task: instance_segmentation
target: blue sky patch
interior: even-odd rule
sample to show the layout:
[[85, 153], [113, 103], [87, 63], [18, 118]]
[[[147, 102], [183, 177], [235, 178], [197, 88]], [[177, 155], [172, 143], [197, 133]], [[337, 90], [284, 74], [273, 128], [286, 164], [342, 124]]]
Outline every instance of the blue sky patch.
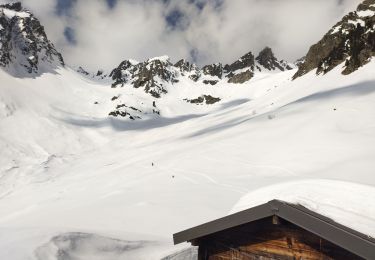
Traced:
[[111, 9], [115, 8], [116, 4], [117, 4], [117, 0], [107, 0], [107, 3], [110, 9], [111, 7]]
[[66, 27], [64, 30], [64, 35], [66, 39], [70, 44], [75, 45], [77, 42], [76, 38], [75, 31], [74, 29], [70, 27]]
[[181, 21], [184, 17], [184, 14], [179, 10], [175, 9], [166, 15], [165, 19], [168, 25], [173, 28], [179, 27]]
[[78, 0], [56, 0], [56, 11], [57, 15], [61, 16], [66, 15], [64, 16], [69, 16], [71, 11], [71, 10], [77, 1]]

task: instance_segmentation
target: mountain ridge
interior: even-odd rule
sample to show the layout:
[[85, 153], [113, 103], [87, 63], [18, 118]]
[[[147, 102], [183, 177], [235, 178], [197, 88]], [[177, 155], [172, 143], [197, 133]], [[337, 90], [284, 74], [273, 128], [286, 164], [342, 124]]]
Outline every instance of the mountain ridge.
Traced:
[[230, 64], [224, 65], [220, 63], [205, 65], [201, 68], [194, 64], [182, 59], [173, 65], [168, 56], [155, 57], [142, 62], [131, 60], [124, 60], [118, 67], [111, 71], [109, 75], [113, 80], [112, 87], [115, 88], [130, 82], [135, 88], [144, 87], [146, 93], [150, 93], [154, 98], [160, 98], [162, 94], [168, 93], [166, 88], [162, 86], [169, 83], [172, 84], [178, 83], [180, 76], [185, 76], [192, 81], [192, 84], [199, 81], [207, 85], [215, 85], [220, 81], [238, 84], [244, 83], [248, 81], [258, 72], [280, 72], [293, 69], [292, 65], [287, 63], [283, 60], [279, 61], [274, 55], [271, 48], [267, 47], [260, 52], [256, 60], [253, 54], [249, 52]]
[[[255, 56], [251, 50], [229, 64], [216, 63], [205, 65], [201, 67], [184, 59], [180, 59], [173, 64], [168, 56], [150, 58], [144, 61], [138, 61], [130, 59], [124, 60], [116, 67], [109, 72], [99, 70], [94, 73], [88, 72], [82, 67], [77, 67], [76, 72], [92, 80], [109, 84], [113, 89], [132, 88], [141, 90], [148, 95], [148, 101], [141, 104], [123, 99], [120, 90], [110, 99], [114, 106], [108, 112], [108, 117], [120, 117], [135, 120], [150, 116], [160, 116], [164, 113], [158, 106], [157, 101], [182, 84], [188, 84], [192, 90], [196, 87], [201, 90], [193, 96], [186, 95], [180, 100], [193, 105], [204, 105], [208, 106], [226, 101], [220, 95], [209, 93], [204, 86], [215, 87], [226, 85], [232, 86], [250, 83], [255, 78], [270, 74], [283, 72], [294, 69], [296, 65], [277, 59], [270, 47], [266, 47]], [[366, 63], [375, 53], [375, 14], [375, 0], [365, 0], [358, 7], [356, 11], [348, 14], [327, 33], [320, 42], [312, 46], [306, 56], [296, 62], [298, 69], [294, 74], [293, 79], [300, 77], [315, 69], [317, 74], [326, 73], [345, 61], [344, 74], [348, 74]], [[0, 65], [7, 71], [16, 76], [36, 76], [46, 72], [53, 72], [56, 68], [65, 64], [62, 56], [48, 39], [43, 27], [30, 11], [24, 9], [20, 2], [10, 4], [0, 5]]]
[[[226, 79], [228, 83], [240, 84], [249, 81], [257, 71], [267, 70], [272, 71], [276, 70], [281, 71], [293, 69], [292, 64], [276, 58], [270, 47], [266, 47], [255, 57], [250, 51], [230, 64], [215, 63], [206, 65], [201, 68], [183, 59], [173, 64], [163, 61], [156, 64], [153, 58], [133, 64], [124, 65], [129, 59], [122, 62], [108, 74], [100, 70], [95, 74], [89, 74], [93, 78], [103, 78], [111, 77], [113, 81], [112, 86], [122, 85], [129, 80], [133, 82], [134, 87], [141, 87], [145, 84], [145, 91], [155, 97], [159, 97], [166, 92], [162, 82], [155, 81], [155, 76], [160, 76], [162, 70], [169, 74], [168, 79], [162, 76], [163, 80], [171, 84], [173, 71], [168, 71], [170, 66], [178, 67], [181, 74], [190, 73], [189, 78], [196, 82], [201, 79], [206, 84], [215, 85], [220, 80]], [[317, 74], [325, 73], [344, 61], [346, 63], [342, 74], [349, 74], [368, 62], [371, 57], [375, 55], [375, 20], [374, 16], [375, 10], [375, 0], [364, 0], [357, 8], [357, 10], [345, 16], [317, 43], [311, 46], [303, 61], [297, 61], [298, 69], [293, 78], [295, 79], [317, 68]], [[0, 5], [0, 65], [14, 75], [23, 71], [31, 75], [37, 75], [46, 71], [52, 71], [57, 66], [66, 66], [63, 57], [48, 39], [43, 27], [35, 16], [28, 10], [22, 7], [20, 2]], [[77, 71], [89, 77], [88, 73], [81, 66]], [[153, 70], [149, 71], [147, 67], [149, 62], [153, 61]], [[123, 73], [126, 75], [120, 75], [120, 71], [130, 69], [130, 73]], [[143, 80], [147, 80], [147, 85]]]

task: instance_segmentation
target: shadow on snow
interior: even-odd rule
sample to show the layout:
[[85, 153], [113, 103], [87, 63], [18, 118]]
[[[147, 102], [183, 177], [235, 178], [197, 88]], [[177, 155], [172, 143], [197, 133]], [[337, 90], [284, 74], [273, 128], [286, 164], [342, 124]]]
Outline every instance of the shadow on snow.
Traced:
[[[290, 106], [307, 102], [311, 102], [320, 100], [324, 100], [341, 97], [355, 97], [364, 96], [375, 92], [375, 81], [368, 81], [356, 84], [347, 86], [340, 88], [331, 90], [318, 92], [302, 98], [296, 100], [283, 106], [279, 107], [279, 109], [286, 109]], [[273, 111], [269, 111], [265, 113], [253, 116], [254, 115], [250, 115], [250, 111], [249, 111], [249, 115], [239, 117], [232, 119], [220, 124], [208, 127], [204, 129], [198, 131], [193, 134], [188, 136], [188, 138], [209, 134], [231, 128], [246, 122], [252, 119], [258, 118], [267, 115]]]

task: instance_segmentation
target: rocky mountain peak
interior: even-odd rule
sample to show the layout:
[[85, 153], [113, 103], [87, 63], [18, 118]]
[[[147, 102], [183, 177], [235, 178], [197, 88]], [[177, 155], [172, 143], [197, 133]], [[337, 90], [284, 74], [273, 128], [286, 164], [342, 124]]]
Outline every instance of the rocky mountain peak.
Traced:
[[223, 65], [220, 63], [214, 63], [216, 64], [205, 65], [202, 69], [203, 74], [215, 77], [219, 77], [217, 78], [221, 79], [223, 75]]
[[158, 98], [163, 94], [167, 93], [167, 86], [177, 83], [183, 76], [195, 82], [200, 82], [209, 85], [215, 85], [221, 81], [231, 83], [240, 84], [250, 80], [254, 75], [256, 69], [258, 72], [276, 70], [284, 71], [291, 68], [286, 62], [277, 60], [274, 56], [271, 48], [265, 48], [258, 57], [259, 62], [255, 63], [255, 58], [252, 52], [248, 52], [237, 60], [230, 64], [225, 66], [221, 63], [216, 63], [203, 66], [201, 69], [194, 64], [184, 59], [179, 60], [173, 65], [168, 56], [163, 56], [150, 59], [143, 62], [139, 62], [132, 60], [124, 60], [117, 68], [113, 69], [109, 76], [113, 79], [112, 87], [123, 86], [128, 83], [137, 88], [144, 88], [146, 93], [150, 93], [153, 97]]
[[153, 97], [158, 98], [163, 94], [168, 93], [165, 86], [170, 83], [171, 84], [178, 82], [176, 69], [175, 69], [167, 56], [162, 56], [164, 57], [159, 57], [150, 59], [146, 62], [138, 64], [138, 71], [134, 75], [133, 86], [136, 88], [144, 87], [146, 93], [150, 93]]
[[269, 47], [265, 47], [258, 55], [256, 58], [256, 59], [259, 63], [260, 64], [265, 67], [269, 67], [272, 66], [272, 63], [277, 60], [274, 55], [272, 49]]
[[37, 19], [27, 10], [23, 9], [21, 3], [18, 2], [11, 4], [0, 5], [0, 66], [10, 73], [20, 77], [39, 74], [47, 71], [52, 70], [58, 66], [64, 66], [64, 62], [61, 54], [57, 51], [52, 43], [48, 39], [43, 27]]
[[375, 0], [365, 0], [358, 6], [357, 10], [346, 15], [317, 43], [310, 47], [304, 62], [300, 64], [298, 72], [294, 75], [294, 79], [299, 77], [317, 68], [317, 74], [323, 73], [327, 73], [338, 65], [344, 62], [343, 74], [349, 74], [356, 70], [370, 61], [375, 54]]
[[129, 82], [136, 88], [144, 88], [146, 93], [150, 93], [153, 97], [158, 98], [164, 93], [168, 93], [165, 86], [168, 84], [173, 84], [177, 82], [178, 72], [177, 68], [172, 64], [167, 56], [163, 56], [150, 59], [144, 62], [136, 62], [132, 60], [125, 60], [116, 68], [110, 73], [110, 77], [114, 80], [112, 87], [116, 87], [119, 85], [123, 86], [125, 84]]
[[134, 74], [138, 69], [137, 65], [140, 63], [138, 61], [128, 60], [123, 60], [119, 65], [119, 66], [112, 70], [112, 72], [108, 75], [115, 81], [112, 83], [112, 87], [115, 87], [119, 85], [123, 86], [125, 84], [130, 80], [133, 79]]
[[188, 77], [192, 80], [196, 82], [200, 77], [201, 75], [200, 69], [193, 63], [191, 63], [188, 61], [184, 59], [182, 59], [180, 60], [174, 64], [174, 67], [178, 68], [182, 76], [188, 75]]
[[270, 47], [266, 47], [257, 55], [256, 60], [260, 65], [269, 70], [273, 70], [278, 69], [281, 71], [289, 70], [293, 68], [292, 67], [282, 60], [280, 61], [276, 58], [271, 48]]
[[193, 70], [197, 68], [197, 66], [195, 64], [191, 63], [188, 61], [184, 59], [181, 59], [173, 65], [178, 68], [179, 68], [181, 73], [187, 72], [191, 72]]
[[234, 72], [237, 70], [243, 69], [246, 68], [252, 68], [253, 71], [254, 67], [254, 63], [255, 65], [254, 56], [252, 53], [253, 52], [248, 52], [240, 58], [231, 64], [230, 65], [226, 65], [225, 68], [226, 72], [231, 73], [229, 72]]

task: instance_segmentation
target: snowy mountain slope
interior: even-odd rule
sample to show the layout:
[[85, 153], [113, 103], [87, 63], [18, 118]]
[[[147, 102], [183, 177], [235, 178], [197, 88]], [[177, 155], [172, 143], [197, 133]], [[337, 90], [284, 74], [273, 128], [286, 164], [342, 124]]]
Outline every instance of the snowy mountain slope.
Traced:
[[[342, 76], [339, 67], [324, 76], [315, 76], [314, 72], [294, 81], [289, 80], [295, 71], [278, 74], [254, 81], [251, 88], [238, 89], [239, 94], [228, 93], [233, 100], [204, 113], [181, 116], [171, 110], [168, 117], [132, 122], [110, 119], [100, 110], [87, 110], [85, 102], [63, 105], [67, 111], [38, 104], [23, 111], [21, 107], [8, 120], [20, 121], [15, 116], [31, 111], [38, 111], [42, 120], [48, 120], [62, 129], [68, 129], [63, 144], [79, 139], [82, 150], [65, 146], [61, 148], [61, 137], [52, 138], [47, 142], [60, 152], [63, 163], [51, 163], [41, 174], [34, 170], [43, 167], [37, 164], [26, 175], [23, 168], [19, 167], [19, 181], [28, 183], [21, 188], [13, 185], [17, 180], [2, 179], [2, 184], [8, 191], [0, 201], [0, 225], [6, 232], [28, 232], [26, 227], [34, 227], [41, 235], [40, 246], [59, 233], [80, 232], [130, 240], [144, 239], [152, 241], [167, 241], [173, 232], [222, 216], [238, 198], [252, 189], [273, 183], [290, 180], [310, 178], [331, 178], [375, 185], [372, 173], [375, 138], [373, 128], [375, 90], [373, 74], [375, 63], [371, 63], [348, 76]], [[103, 86], [90, 84], [70, 71], [60, 71], [60, 80], [68, 78], [75, 90], [80, 82], [75, 98], [106, 96], [111, 96]], [[58, 85], [59, 78], [46, 76], [36, 79], [39, 86]], [[20, 252], [17, 246], [9, 247], [9, 243], [1, 243], [10, 252], [31, 256], [35, 248]], [[58, 90], [52, 89], [49, 95], [47, 90], [38, 101], [50, 99], [55, 104], [57, 97], [53, 93]], [[13, 89], [23, 90], [30, 87], [14, 80]], [[157, 252], [165, 252], [166, 242], [160, 242]], [[177, 98], [172, 98], [159, 105], [163, 108]], [[37, 175], [49, 178], [42, 181], [32, 181]], [[60, 102], [69, 102], [69, 98], [62, 98], [64, 93], [59, 93]], [[102, 142], [88, 144], [80, 140], [98, 140]], [[267, 87], [277, 83], [285, 82], [268, 91]], [[33, 139], [45, 134], [33, 131]], [[69, 86], [65, 81], [63, 89], [68, 92]], [[34, 164], [25, 162], [25, 168]], [[150, 235], [129, 235], [128, 233], [145, 234]], [[35, 237], [29, 237], [35, 245]], [[139, 95], [148, 95], [140, 90]], [[20, 131], [13, 128], [15, 135]], [[229, 88], [221, 90], [226, 94]], [[143, 259], [138, 255], [133, 259]], [[7, 91], [3, 96], [13, 92]]]
[[[86, 80], [72, 71], [61, 68], [57, 74], [44, 74], [36, 79], [16, 79], [1, 71], [2, 83], [0, 90], [2, 120], [0, 121], [1, 151], [1, 170], [6, 173], [3, 178], [16, 178], [19, 174], [27, 176], [18, 180], [27, 184], [30, 178], [40, 181], [49, 178], [45, 174], [50, 164], [59, 163], [64, 163], [66, 157], [74, 157], [82, 151], [94, 149], [100, 144], [111, 138], [111, 128], [119, 130], [141, 130], [150, 127], [161, 127], [167, 124], [174, 124], [215, 111], [220, 110], [224, 107], [239, 104], [270, 90], [261, 86], [257, 87], [256, 78], [252, 88], [241, 86], [235, 88], [222, 84], [216, 88], [202, 84], [197, 89], [192, 89], [188, 81], [181, 81], [178, 87], [171, 89], [169, 93], [159, 100], [151, 99], [149, 95], [142, 90], [133, 88], [112, 89], [107, 85], [102, 85]], [[108, 118], [108, 114], [112, 108], [123, 104], [133, 108], [142, 109], [141, 115], [145, 122], [131, 124], [126, 121]], [[195, 98], [203, 94], [217, 96], [222, 99], [222, 103], [211, 105], [199, 105], [187, 103], [184, 98]], [[286, 73], [276, 77], [285, 79], [291, 75]], [[65, 142], [54, 143], [54, 139], [67, 140], [69, 145]], [[2, 184], [3, 188], [1, 194], [8, 194], [8, 189]], [[153, 112], [159, 110], [164, 111], [161, 116]], [[28, 174], [28, 172], [41, 172], [38, 174]], [[272, 77], [263, 75], [266, 79]], [[99, 131], [93, 127], [99, 127]], [[17, 181], [11, 184], [16, 185]]]
[[[158, 259], [182, 248], [170, 246], [172, 233], [225, 215], [235, 202], [250, 191], [273, 184], [298, 180], [323, 179], [341, 180], [374, 186], [375, 119], [375, 61], [370, 60], [348, 75], [343, 75], [345, 60], [319, 76], [317, 67], [292, 81], [297, 69], [287, 70], [278, 68], [281, 63], [266, 50], [263, 58], [249, 53], [227, 67], [220, 64], [207, 66], [201, 69], [183, 60], [174, 65], [165, 57], [154, 58], [144, 62], [124, 61], [110, 76], [116, 82], [86, 76], [62, 65], [52, 66], [53, 73], [43, 73], [34, 78], [13, 77], [6, 68], [0, 71], [0, 259], [77, 259], [151, 259]], [[241, 75], [246, 79], [242, 84], [231, 84], [226, 74]]]

